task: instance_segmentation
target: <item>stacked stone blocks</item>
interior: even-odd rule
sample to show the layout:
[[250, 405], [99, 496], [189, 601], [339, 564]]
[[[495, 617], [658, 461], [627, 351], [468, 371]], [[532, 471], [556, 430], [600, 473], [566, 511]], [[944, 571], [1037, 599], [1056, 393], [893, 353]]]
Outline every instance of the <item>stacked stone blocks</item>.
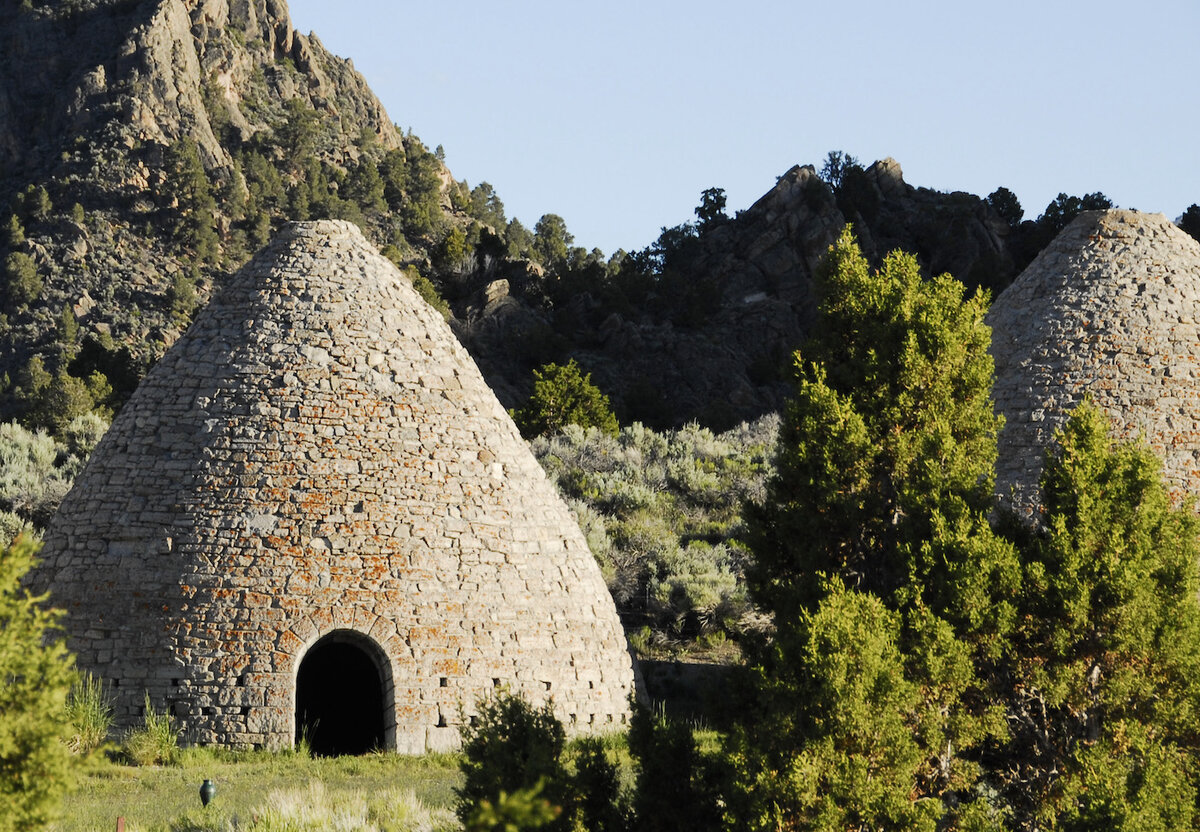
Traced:
[[631, 662], [613, 603], [579, 529], [476, 368], [443, 321], [349, 223], [294, 224], [238, 274], [148, 375], [100, 445], [52, 524], [37, 580], [68, 613], [69, 642], [81, 665], [117, 685], [119, 724], [135, 724], [144, 694], [170, 705], [192, 741], [233, 746], [287, 746], [294, 736], [294, 679], [304, 652], [321, 637], [343, 631], [376, 646], [388, 703], [388, 745], [409, 753], [455, 745], [459, 714], [500, 685], [554, 706], [562, 719], [580, 730], [624, 723], [633, 686]]
[[1080, 214], [996, 300], [989, 314], [997, 376], [994, 399], [1007, 422], [999, 441], [997, 493], [1020, 511], [1029, 512], [1038, 504], [1038, 484], [1045, 450], [1052, 445], [1054, 432], [1086, 396], [1109, 414], [1117, 439], [1145, 439], [1164, 462], [1164, 472], [1177, 499], [1200, 493], [1200, 245], [1163, 216], [1119, 209]]

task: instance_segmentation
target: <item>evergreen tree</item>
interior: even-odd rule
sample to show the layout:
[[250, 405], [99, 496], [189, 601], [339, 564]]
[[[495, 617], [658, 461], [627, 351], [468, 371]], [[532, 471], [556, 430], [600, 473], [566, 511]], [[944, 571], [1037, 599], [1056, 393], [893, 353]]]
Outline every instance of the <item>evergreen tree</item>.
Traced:
[[386, 210], [387, 204], [384, 198], [384, 181], [375, 162], [368, 157], [364, 157], [350, 172], [347, 179], [346, 193], [348, 198], [353, 201], [364, 211], [380, 213]]
[[29, 184], [22, 193], [20, 199], [22, 209], [26, 218], [42, 223], [48, 219], [53, 209], [53, 205], [48, 192], [43, 185]]
[[216, 202], [212, 194], [208, 178], [200, 159], [198, 148], [194, 140], [185, 138], [175, 142], [168, 148], [165, 161], [167, 172], [167, 192], [176, 199], [176, 207], [173, 231], [177, 241], [190, 248], [201, 262], [210, 263], [217, 259], [219, 243], [215, 222]]
[[1042, 479], [1043, 507], [1038, 528], [1025, 543], [1024, 590], [1009, 721], [1014, 731], [1007, 758], [997, 767], [1012, 774], [1009, 789], [1023, 829], [1195, 829], [1198, 822], [1197, 799], [1200, 780], [1200, 523], [1191, 506], [1172, 508], [1158, 459], [1145, 447], [1112, 444], [1106, 415], [1087, 403], [1078, 409], [1059, 432]]
[[[731, 744], [739, 763], [743, 822], [763, 829], [792, 816], [794, 828], [834, 828], [821, 818], [861, 818], [864, 825], [931, 825], [953, 808], [947, 821], [990, 818], [988, 807], [972, 803], [980, 747], [1004, 734], [1003, 711], [993, 704], [986, 669], [1006, 655], [1019, 565], [1013, 546], [993, 533], [989, 522], [997, 428], [990, 396], [993, 371], [983, 295], [964, 300], [964, 287], [948, 275], [924, 280], [913, 256], [893, 253], [872, 273], [847, 228], [831, 250], [818, 276], [820, 313], [814, 336], [796, 358], [796, 392], [786, 411], [774, 477], [764, 508], [749, 512], [754, 563], [747, 580], [755, 600], [775, 617], [776, 637], [753, 654], [761, 694], [743, 731]], [[838, 739], [873, 733], [869, 725], [839, 725], [830, 715], [851, 719], [866, 713], [894, 734], [907, 725], [916, 744], [910, 753], [891, 742], [890, 751]], [[814, 814], [804, 767], [813, 761], [828, 772], [870, 771], [868, 779], [845, 776], [839, 788], [811, 799], [837, 803]], [[836, 681], [855, 668], [866, 668], [878, 678], [877, 689], [859, 691]], [[862, 631], [839, 634], [828, 629], [847, 613], [860, 616]], [[886, 801], [871, 791], [887, 780], [897, 792]], [[809, 687], [830, 679], [818, 697]]]
[[461, 228], [452, 227], [438, 246], [435, 255], [435, 261], [442, 272], [457, 273], [463, 273], [463, 265], [467, 262], [470, 251], [465, 232]]
[[247, 196], [245, 210], [247, 228], [251, 245], [255, 248], [262, 247], [269, 238], [272, 219], [282, 217], [286, 211], [287, 195], [282, 179], [278, 171], [265, 156], [255, 150], [244, 155], [242, 163], [247, 189]]
[[[404, 192], [400, 213], [405, 232], [415, 236], [429, 236], [434, 234], [442, 227], [444, 220], [441, 207], [441, 167], [438, 161], [419, 140], [412, 138], [405, 141], [405, 161]], [[385, 181], [385, 198], [389, 183]]]
[[57, 323], [56, 329], [58, 345], [64, 358], [68, 360], [74, 358], [78, 351], [78, 344], [80, 327], [70, 304], [63, 304]]
[[9, 253], [5, 260], [5, 293], [10, 306], [25, 306], [40, 298], [43, 287], [43, 282], [33, 258], [24, 252], [15, 251]]
[[570, 246], [574, 239], [573, 235], [568, 232], [566, 224], [562, 217], [556, 214], [544, 214], [535, 225], [533, 247], [542, 264], [549, 268], [556, 269], [565, 264]]
[[174, 276], [165, 296], [168, 306], [171, 322], [181, 329], [186, 328], [190, 322], [198, 304], [198, 299], [195, 287], [195, 278], [188, 276], [181, 272], [177, 272]]
[[700, 753], [690, 724], [635, 703], [628, 738], [630, 755], [635, 760], [636, 780], [632, 802], [634, 828], [664, 832], [703, 832], [720, 828], [719, 792], [716, 788], [711, 767]]
[[1079, 197], [1061, 193], [1050, 203], [1036, 221], [1046, 244], [1082, 211], [1103, 210], [1113, 208], [1113, 202], [1099, 191]]
[[724, 222], [728, 221], [728, 217], [725, 212], [726, 200], [726, 195], [723, 188], [712, 187], [704, 190], [701, 195], [701, 202], [694, 210], [697, 220], [699, 233], [703, 234]]
[[24, 244], [26, 238], [24, 228], [16, 214], [11, 214], [4, 225], [2, 231], [5, 243], [10, 248], [14, 249]]
[[840, 150], [832, 150], [827, 153], [826, 158], [820, 171], [817, 176], [836, 192], [840, 190], [845, 173], [849, 170], [855, 168], [862, 168], [857, 158]]
[[307, 102], [300, 98], [291, 98], [284, 102], [284, 115], [282, 120], [274, 126], [274, 132], [284, 153], [284, 158], [291, 161], [298, 171], [308, 159], [312, 157], [316, 149], [320, 120], [318, 114]]
[[1016, 195], [1006, 187], [1000, 187], [987, 196], [986, 201], [1009, 226], [1014, 228], [1019, 225], [1024, 215], [1024, 211]]
[[835, 581], [815, 611], [803, 613], [789, 633], [773, 644], [775, 669], [800, 661], [796, 673], [766, 672], [762, 660], [755, 668], [754, 687], [758, 710], [770, 713], [769, 729], [776, 737], [768, 742], [760, 730], [734, 734], [732, 761], [743, 779], [733, 797], [734, 827], [751, 830], [802, 829], [824, 830], [877, 829], [935, 830], [943, 809], [938, 800], [913, 800], [914, 789], [927, 778], [929, 748], [918, 739], [915, 728], [923, 721], [920, 684], [909, 678], [897, 643], [902, 639], [900, 617], [872, 594], [850, 590]]
[[1200, 205], [1193, 204], [1177, 219], [1177, 223], [1180, 228], [1198, 241], [1200, 241]]
[[504, 235], [507, 246], [507, 253], [510, 258], [534, 257], [534, 235], [518, 220], [514, 218], [507, 224]]
[[45, 597], [31, 596], [21, 585], [21, 579], [32, 565], [36, 546], [21, 538], [0, 553], [0, 667], [0, 828], [0, 832], [21, 832], [44, 827], [57, 813], [59, 802], [69, 784], [70, 753], [62, 739], [66, 733], [66, 700], [73, 674], [70, 657], [60, 637], [49, 637], [56, 625], [57, 614], [42, 607]]
[[470, 212], [473, 217], [498, 232], [503, 232], [508, 224], [503, 203], [491, 184], [485, 181], [476, 186], [470, 193]]
[[[537, 710], [522, 697], [503, 694], [494, 699], [480, 702], [476, 718], [462, 728], [463, 756], [461, 764], [463, 783], [456, 791], [457, 799], [456, 811], [463, 824], [470, 822], [483, 801], [494, 803], [520, 791], [536, 792], [553, 806], [562, 808], [570, 799], [569, 776], [562, 762], [566, 739], [565, 731], [549, 704]], [[564, 830], [569, 816], [563, 814], [558, 824], [548, 828]]]
[[552, 363], [534, 371], [534, 389], [526, 404], [511, 414], [525, 438], [553, 433], [570, 423], [585, 427], [596, 427], [609, 434], [616, 434], [619, 426], [606, 397], [590, 380], [590, 374], [583, 374], [574, 359], [562, 366]]
[[235, 157], [230, 174], [221, 184], [219, 195], [222, 208], [232, 221], [239, 222], [245, 219], [249, 192], [248, 186], [239, 160]]
[[[34, 355], [18, 376], [18, 386], [14, 396], [24, 412], [22, 421], [31, 428], [48, 430], [53, 436], [60, 436], [73, 421], [108, 401], [113, 392], [107, 378], [100, 372], [94, 371], [84, 379], [71, 375], [64, 361], [59, 361], [53, 372], [49, 371], [40, 355]], [[102, 415], [109, 419], [112, 413], [102, 406]]]

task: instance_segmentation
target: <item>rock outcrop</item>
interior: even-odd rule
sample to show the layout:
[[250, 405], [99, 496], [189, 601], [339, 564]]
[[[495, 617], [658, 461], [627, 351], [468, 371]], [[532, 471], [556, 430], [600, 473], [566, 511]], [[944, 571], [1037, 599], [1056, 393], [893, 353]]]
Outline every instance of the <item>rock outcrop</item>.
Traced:
[[[13, 349], [0, 354], [0, 373], [17, 380], [35, 353], [50, 362], [79, 345], [62, 345], [56, 325], [66, 309], [79, 310], [80, 340], [100, 346], [71, 370], [81, 379], [94, 370], [109, 373], [124, 349], [142, 369], [178, 337], [188, 312], [172, 309], [178, 286], [193, 287], [200, 302], [283, 218], [336, 217], [356, 219], [373, 241], [423, 274], [451, 304], [454, 327], [505, 406], [517, 406], [530, 391], [534, 368], [575, 357], [613, 401], [622, 419], [667, 427], [695, 420], [720, 429], [780, 408], [788, 393], [789, 357], [802, 341], [815, 310], [812, 272], [841, 227], [851, 221], [868, 258], [877, 262], [894, 247], [912, 251], [929, 272], [948, 271], [968, 283], [998, 290], [1017, 272], [1007, 223], [980, 197], [911, 187], [891, 158], [854, 171], [835, 192], [809, 167], [794, 167], [750, 208], [687, 239], [661, 270], [615, 292], [585, 280], [555, 294], [531, 262], [511, 257], [497, 227], [489, 254], [467, 207], [471, 197], [438, 161], [427, 171], [415, 137], [400, 135], [351, 62], [331, 56], [316, 37], [294, 32], [284, 0], [75, 0], [0, 7], [0, 198], [17, 204], [27, 187], [45, 185], [55, 208], [46, 216], [24, 217], [27, 240], [12, 247], [33, 258], [45, 289], [26, 307], [8, 303], [0, 327]], [[194, 140], [217, 207], [207, 257], [181, 229], [191, 219], [170, 172], [170, 146], [182, 139]], [[473, 256], [447, 266], [437, 253], [448, 228], [480, 238]], [[309, 131], [304, 154], [287, 144], [292, 129]], [[21, 415], [20, 407], [0, 396], [0, 416]]]
[[260, 109], [267, 101], [246, 102], [244, 96], [256, 72], [264, 73], [266, 85], [279, 100], [299, 97], [336, 122], [347, 152], [364, 129], [374, 133], [386, 147], [398, 146], [400, 137], [383, 108], [348, 60], [333, 57], [316, 38], [293, 32], [286, 4], [275, 0], [92, 0], [68, 5], [24, 8], [11, 2], [0, 14], [3, 45], [0, 55], [0, 171], [32, 180], [58, 167], [62, 139], [108, 133], [108, 139], [129, 149], [136, 143], [166, 144], [185, 137], [196, 141], [208, 168], [227, 166], [231, 158], [219, 141], [205, 94], [222, 99], [227, 117], [248, 138], [258, 128], [258, 116], [244, 112], [249, 102]]
[[[237, 274], [143, 381], [96, 450], [51, 524], [36, 580], [67, 612], [65, 627], [79, 665], [112, 686], [117, 727], [135, 726], [146, 694], [157, 708], [167, 703], [189, 738], [209, 745], [287, 747], [304, 730], [357, 711], [377, 711], [374, 742], [409, 753], [455, 746], [459, 723], [480, 698], [504, 686], [536, 703], [550, 701], [570, 731], [599, 731], [626, 722], [633, 681], [631, 660], [612, 599], [576, 522], [442, 317], [423, 302], [405, 278], [347, 222], [294, 224]], [[304, 680], [309, 657], [330, 649], [367, 665], [361, 692], [350, 679]], [[306, 684], [342, 704], [330, 711], [305, 711]]]
[[548, 312], [518, 308], [511, 302], [460, 315], [455, 327], [494, 387], [513, 405], [526, 389], [530, 369], [511, 348], [540, 330], [585, 367], [599, 386], [612, 397], [622, 417], [667, 426], [694, 420], [722, 429], [780, 408], [789, 393], [789, 357], [804, 339], [817, 309], [812, 275], [847, 220], [852, 222], [866, 257], [876, 263], [896, 247], [914, 253], [929, 273], [948, 271], [973, 286], [1004, 286], [1016, 270], [1006, 244], [1009, 227], [981, 198], [962, 193], [944, 194], [906, 184], [898, 162], [887, 158], [858, 173], [857, 186], [836, 195], [811, 166], [796, 166], [781, 176], [774, 187], [746, 211], [703, 232], [668, 264], [673, 277], [649, 290], [652, 302], [637, 308], [613, 308], [586, 285], [563, 305]]

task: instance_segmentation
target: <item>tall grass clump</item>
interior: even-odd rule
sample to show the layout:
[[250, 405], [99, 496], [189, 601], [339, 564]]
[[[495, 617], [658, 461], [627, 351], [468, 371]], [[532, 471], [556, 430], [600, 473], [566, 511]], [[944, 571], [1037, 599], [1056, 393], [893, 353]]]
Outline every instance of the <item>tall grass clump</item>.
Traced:
[[306, 788], [279, 789], [271, 791], [265, 800], [244, 816], [232, 816], [215, 803], [208, 808], [190, 811], [170, 824], [171, 832], [329, 832], [451, 832], [460, 828], [453, 812], [447, 808], [430, 807], [421, 801], [413, 790], [400, 788], [368, 793], [362, 790], [348, 792], [330, 792], [320, 781], [311, 781]]
[[143, 718], [143, 727], [131, 730], [126, 736], [122, 748], [125, 755], [131, 763], [138, 766], [157, 765], [166, 765], [175, 762], [178, 754], [178, 732], [173, 719], [166, 711], [160, 713], [153, 707], [148, 693], [146, 693]]
[[112, 703], [101, 679], [85, 671], [72, 685], [67, 701], [67, 714], [71, 732], [67, 745], [73, 753], [83, 755], [90, 753], [103, 745], [107, 739], [112, 725]]

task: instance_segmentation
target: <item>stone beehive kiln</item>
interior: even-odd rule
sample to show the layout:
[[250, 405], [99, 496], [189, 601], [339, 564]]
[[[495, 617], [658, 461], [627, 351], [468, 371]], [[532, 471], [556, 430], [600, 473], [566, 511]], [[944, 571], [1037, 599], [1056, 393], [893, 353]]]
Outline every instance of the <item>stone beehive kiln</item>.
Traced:
[[1176, 495], [1200, 493], [1200, 244], [1159, 214], [1114, 210], [1080, 214], [996, 300], [989, 314], [996, 365], [995, 402], [1007, 420], [998, 442], [997, 493], [1025, 512], [1035, 507], [1044, 451], [1069, 413], [1086, 395], [1111, 416], [1114, 435], [1124, 439], [1145, 438], [1165, 462], [1165, 474]]
[[[455, 745], [460, 709], [505, 686], [538, 702], [550, 699], [568, 728], [595, 729], [625, 721], [633, 685], [631, 659], [611, 598], [577, 525], [450, 328], [350, 223], [330, 221], [292, 225], [234, 277], [148, 375], [107, 433], [51, 525], [36, 581], [67, 613], [68, 640], [81, 666], [108, 681], [116, 696], [118, 725], [137, 725], [145, 697], [176, 714], [187, 738], [203, 744], [289, 746], [312, 714], [297, 711], [306, 683], [321, 688], [307, 695], [328, 726], [354, 712], [380, 712], [369, 742], [409, 752]], [[335, 656], [304, 679], [306, 658], [320, 650]], [[371, 669], [356, 676], [355, 657]]]

